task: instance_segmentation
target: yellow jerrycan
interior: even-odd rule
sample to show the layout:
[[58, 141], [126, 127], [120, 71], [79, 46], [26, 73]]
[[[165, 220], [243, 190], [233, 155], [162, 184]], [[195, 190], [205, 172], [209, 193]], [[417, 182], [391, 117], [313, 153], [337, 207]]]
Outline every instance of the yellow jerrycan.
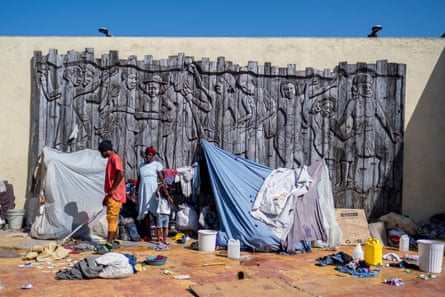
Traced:
[[365, 262], [371, 265], [375, 265], [382, 264], [382, 251], [383, 247], [379, 240], [374, 238], [368, 238], [368, 239], [365, 245], [365, 249], [364, 254]]

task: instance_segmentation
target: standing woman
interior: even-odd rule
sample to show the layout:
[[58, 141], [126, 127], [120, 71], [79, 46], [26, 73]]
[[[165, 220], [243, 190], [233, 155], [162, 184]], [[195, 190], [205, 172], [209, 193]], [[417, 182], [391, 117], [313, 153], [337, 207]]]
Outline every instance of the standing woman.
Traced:
[[163, 174], [162, 175], [163, 166], [160, 162], [153, 160], [157, 152], [152, 145], [145, 150], [145, 161], [139, 165], [138, 172], [138, 214], [137, 220], [139, 221], [143, 220], [147, 231], [147, 234], [144, 240], [151, 240], [151, 222], [150, 217], [153, 218], [153, 222], [156, 223], [157, 204], [156, 193], [157, 193], [159, 184], [165, 184]]

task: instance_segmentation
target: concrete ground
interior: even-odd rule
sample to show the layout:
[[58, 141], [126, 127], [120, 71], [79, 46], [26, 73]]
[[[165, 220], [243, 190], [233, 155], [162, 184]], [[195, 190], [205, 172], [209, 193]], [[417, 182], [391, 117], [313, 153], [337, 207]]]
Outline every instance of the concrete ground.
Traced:
[[[69, 268], [72, 263], [92, 254], [91, 251], [68, 255], [63, 259], [46, 262], [26, 261], [22, 259], [29, 249], [36, 246], [44, 246], [53, 241], [35, 240], [30, 238], [27, 233], [11, 230], [1, 230], [0, 235], [0, 296], [95, 296], [225, 296], [395, 296], [444, 296], [445, 289], [444, 272], [432, 275], [416, 270], [391, 267], [380, 268], [380, 272], [376, 277], [366, 278], [354, 277], [336, 270], [334, 266], [316, 266], [317, 259], [341, 251], [351, 255], [353, 246], [342, 246], [336, 251], [313, 248], [311, 253], [288, 255], [272, 253], [251, 253], [242, 251], [240, 261], [227, 258], [224, 251], [202, 252], [190, 248], [191, 239], [184, 244], [178, 244], [170, 237], [168, 250], [156, 250], [148, 242], [122, 242], [121, 247], [113, 252], [135, 255], [140, 262], [150, 255], [163, 255], [168, 257], [166, 264], [159, 266], [143, 266], [141, 271], [129, 277], [121, 279], [59, 280], [55, 280], [55, 273], [62, 268]], [[400, 278], [404, 285], [400, 286], [385, 284], [384, 279]], [[399, 251], [393, 248], [384, 247], [383, 254], [394, 253], [403, 256]], [[409, 253], [417, 256], [417, 251], [413, 250]], [[27, 285], [32, 288], [21, 288]]]

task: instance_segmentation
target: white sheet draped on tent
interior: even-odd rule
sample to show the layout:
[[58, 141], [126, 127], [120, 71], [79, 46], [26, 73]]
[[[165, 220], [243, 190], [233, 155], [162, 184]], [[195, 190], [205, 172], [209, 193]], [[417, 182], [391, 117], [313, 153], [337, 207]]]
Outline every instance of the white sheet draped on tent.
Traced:
[[298, 197], [307, 193], [312, 181], [312, 179], [307, 170], [306, 166], [296, 169], [279, 168], [272, 171], [266, 179], [256, 197], [251, 209], [251, 213], [253, 217], [264, 222], [271, 227], [274, 233], [283, 241], [286, 239], [290, 227], [293, 222], [291, 211], [295, 204], [294, 198]]
[[287, 246], [287, 250], [291, 251], [296, 242], [303, 240], [323, 240], [331, 249], [340, 246], [342, 237], [341, 230], [335, 218], [335, 211], [331, 184], [327, 167], [323, 158], [309, 167], [305, 166], [295, 169], [279, 168], [271, 172], [264, 182], [256, 198], [251, 210], [252, 216], [266, 223], [282, 241], [283, 245]]

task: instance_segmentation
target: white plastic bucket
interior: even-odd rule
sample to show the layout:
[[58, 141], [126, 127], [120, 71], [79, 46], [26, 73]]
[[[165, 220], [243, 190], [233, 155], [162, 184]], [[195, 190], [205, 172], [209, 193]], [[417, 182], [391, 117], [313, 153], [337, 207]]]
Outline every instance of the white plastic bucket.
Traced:
[[198, 233], [198, 237], [199, 251], [206, 252], [211, 252], [215, 251], [216, 241], [216, 237], [217, 231], [213, 230], [199, 230]]
[[418, 245], [419, 257], [419, 268], [421, 271], [433, 273], [441, 273], [442, 269], [444, 248], [444, 242], [432, 240], [420, 239], [422, 240], [417, 240]]
[[25, 211], [24, 209], [9, 209], [8, 211], [7, 209], [7, 214], [8, 228], [14, 230], [18, 230], [22, 228], [23, 224], [24, 217]]
[[239, 259], [240, 257], [240, 244], [239, 240], [231, 239], [229, 239], [228, 242], [228, 258], [235, 259]]

